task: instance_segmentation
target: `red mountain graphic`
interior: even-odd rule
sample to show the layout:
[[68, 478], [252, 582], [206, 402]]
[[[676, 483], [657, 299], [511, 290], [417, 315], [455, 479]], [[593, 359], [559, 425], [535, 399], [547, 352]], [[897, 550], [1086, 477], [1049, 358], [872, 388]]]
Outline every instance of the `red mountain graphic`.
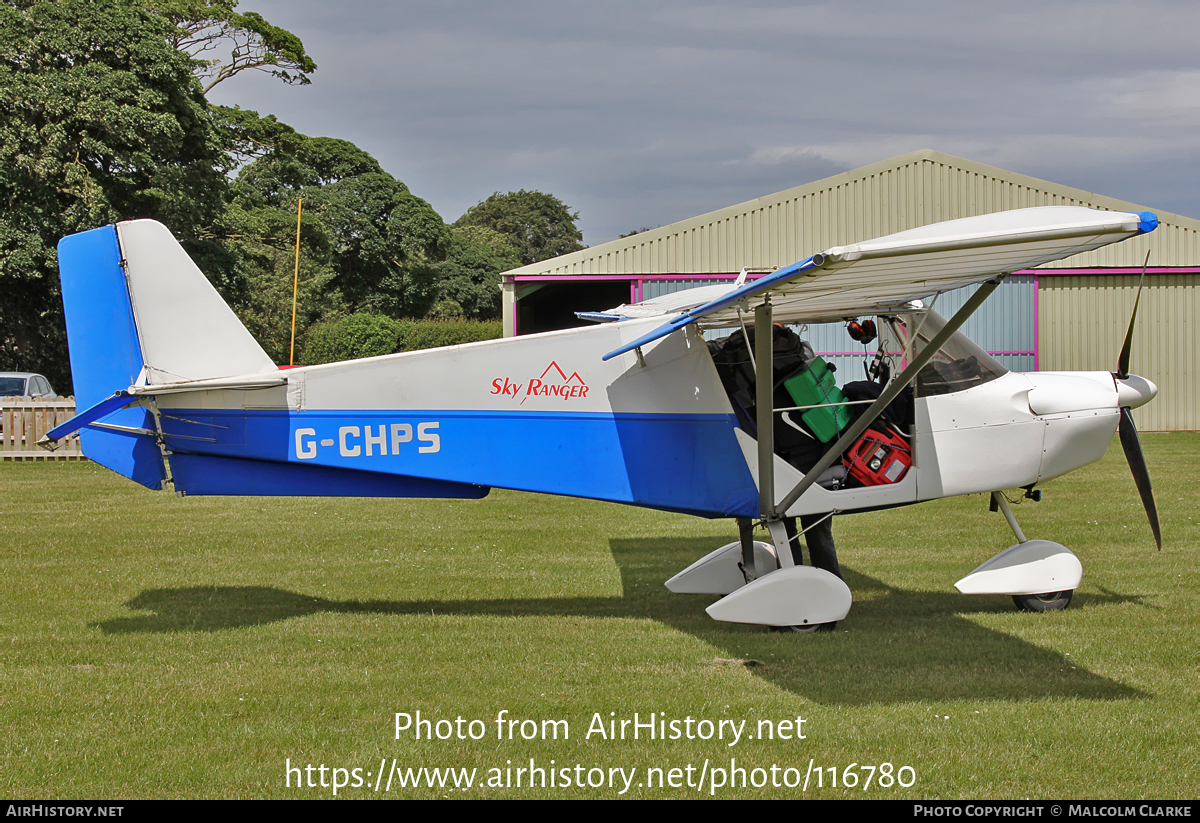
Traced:
[[586, 385], [580, 376], [574, 371], [569, 378], [565, 373], [558, 365], [556, 361], [552, 361], [544, 372], [540, 375], [539, 379], [544, 378], [552, 369], [558, 372], [565, 384], [569, 384], [571, 380], [575, 380], [581, 385]]

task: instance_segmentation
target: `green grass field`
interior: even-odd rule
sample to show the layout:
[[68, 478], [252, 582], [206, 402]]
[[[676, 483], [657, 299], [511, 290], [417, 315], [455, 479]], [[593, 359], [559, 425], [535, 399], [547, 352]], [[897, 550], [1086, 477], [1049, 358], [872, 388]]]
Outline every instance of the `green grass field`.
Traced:
[[[1085, 579], [1070, 610], [1044, 615], [1018, 614], [1007, 597], [961, 597], [952, 583], [1014, 540], [983, 494], [836, 520], [835, 535], [856, 605], [832, 635], [786, 635], [710, 621], [703, 609], [716, 598], [670, 595], [662, 582], [703, 554], [735, 538], [732, 524], [584, 501], [494, 491], [485, 501], [180, 498], [148, 491], [90, 463], [0, 463], [3, 540], [0, 561], [0, 795], [13, 798], [333, 797], [333, 788], [306, 785], [339, 776], [338, 798], [392, 797], [1195, 798], [1200, 792], [1200, 664], [1195, 564], [1200, 534], [1200, 435], [1143, 436], [1163, 524], [1164, 550], [1157, 552], [1118, 446], [1099, 463], [1044, 485], [1045, 501], [1013, 507], [1027, 535], [1061, 541], [1081, 556]], [[633, 720], [678, 720], [682, 739], [608, 739], [588, 730], [594, 720]], [[434, 721], [461, 718], [464, 740], [396, 738], [396, 712]], [[475, 770], [472, 788], [398, 786], [409, 767]], [[496, 716], [503, 711], [537, 739], [497, 739]], [[374, 788], [381, 762], [394, 783]], [[528, 786], [530, 759], [545, 775]], [[725, 739], [699, 739], [709, 727], [721, 729]], [[560, 719], [558, 739], [539, 739]]]

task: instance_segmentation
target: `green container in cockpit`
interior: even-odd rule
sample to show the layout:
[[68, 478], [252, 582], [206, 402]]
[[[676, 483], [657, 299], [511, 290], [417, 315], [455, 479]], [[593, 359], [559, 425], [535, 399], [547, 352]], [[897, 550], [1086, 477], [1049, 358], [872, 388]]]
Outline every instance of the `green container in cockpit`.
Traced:
[[797, 406], [822, 406], [801, 412], [801, 418], [821, 442], [830, 442], [851, 422], [851, 414], [847, 405], [823, 405], [823, 404], [846, 403], [846, 398], [836, 383], [834, 372], [819, 355], [806, 368], [784, 381], [784, 385]]

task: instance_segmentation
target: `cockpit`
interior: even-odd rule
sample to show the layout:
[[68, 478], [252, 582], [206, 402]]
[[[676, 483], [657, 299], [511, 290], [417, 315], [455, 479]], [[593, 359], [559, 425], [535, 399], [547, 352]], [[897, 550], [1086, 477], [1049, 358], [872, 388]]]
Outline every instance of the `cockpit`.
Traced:
[[[836, 366], [815, 352], [805, 336], [807, 327], [788, 327], [776, 323], [773, 338], [773, 446], [776, 455], [803, 473], [813, 467], [894, 378], [941, 333], [947, 322], [940, 314], [918, 306], [906, 313], [845, 321], [846, 329], [858, 344], [878, 344], [862, 379], [835, 373]], [[964, 391], [1002, 377], [1008, 370], [963, 334], [956, 331], [888, 406], [818, 482], [828, 490], [899, 483], [915, 460], [915, 399]], [[739, 427], [757, 438], [756, 375], [752, 361], [754, 348], [753, 329], [739, 329], [729, 336], [708, 342], [711, 354], [736, 415]]]

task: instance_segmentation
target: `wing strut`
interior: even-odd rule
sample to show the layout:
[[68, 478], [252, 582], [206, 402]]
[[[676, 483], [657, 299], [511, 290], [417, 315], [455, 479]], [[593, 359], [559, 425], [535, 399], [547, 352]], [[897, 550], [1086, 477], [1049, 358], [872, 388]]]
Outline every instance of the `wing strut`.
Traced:
[[[995, 289], [1007, 274], [1002, 274], [991, 280], [984, 282], [968, 300], [898, 376], [884, 390], [878, 399], [869, 406], [818, 462], [777, 506], [763, 507], [764, 516], [771, 517], [781, 516], [815, 483], [817, 478], [848, 449], [883, 410], [930, 360]], [[760, 490], [763, 482], [763, 462], [760, 445]], [[760, 410], [759, 437], [763, 434], [762, 414]], [[773, 476], [768, 476], [768, 480], [773, 488]], [[767, 430], [771, 431], [771, 421], [767, 422]], [[768, 464], [774, 461], [768, 458]]]
[[755, 309], [755, 344], [754, 355], [756, 375], [756, 401], [760, 511], [769, 519], [775, 517], [774, 500], [774, 446], [773, 441], [774, 389], [772, 308], [769, 296], [767, 300]]

